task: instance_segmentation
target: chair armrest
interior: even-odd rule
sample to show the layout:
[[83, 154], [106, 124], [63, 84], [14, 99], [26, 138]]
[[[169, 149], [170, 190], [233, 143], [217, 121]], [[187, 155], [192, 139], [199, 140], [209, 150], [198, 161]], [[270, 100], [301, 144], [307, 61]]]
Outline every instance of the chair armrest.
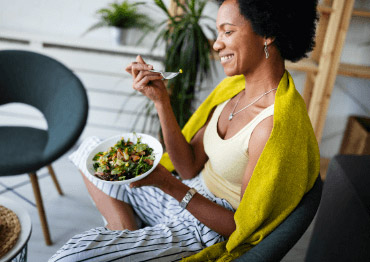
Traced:
[[319, 175], [312, 189], [304, 196], [299, 204], [296, 208], [279, 226], [257, 245], [235, 260], [233, 260], [239, 262], [248, 261], [259, 262], [276, 261], [280, 261], [298, 241], [310, 225], [316, 213], [320, 202], [322, 189], [322, 182]]

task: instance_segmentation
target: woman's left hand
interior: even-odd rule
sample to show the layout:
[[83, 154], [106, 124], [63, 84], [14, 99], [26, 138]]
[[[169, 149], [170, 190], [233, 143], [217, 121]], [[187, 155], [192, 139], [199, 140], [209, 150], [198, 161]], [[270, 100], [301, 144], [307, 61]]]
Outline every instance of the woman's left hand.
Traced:
[[168, 180], [173, 178], [172, 174], [163, 166], [159, 163], [158, 166], [149, 175], [142, 179], [131, 183], [130, 186], [131, 187], [152, 186], [154, 186], [160, 188], [165, 185], [168, 185]]

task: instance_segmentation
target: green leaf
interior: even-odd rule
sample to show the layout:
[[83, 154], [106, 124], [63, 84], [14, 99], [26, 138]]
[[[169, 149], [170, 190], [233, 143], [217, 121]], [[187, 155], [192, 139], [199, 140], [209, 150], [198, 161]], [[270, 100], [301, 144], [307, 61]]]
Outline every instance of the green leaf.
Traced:
[[147, 144], [137, 144], [136, 149], [137, 152], [141, 152], [145, 150], [146, 150], [147, 146], [148, 148]]
[[[194, 92], [200, 89], [201, 84], [210, 74], [211, 65], [214, 66], [214, 62], [210, 60], [212, 56], [212, 48], [205, 34], [205, 30], [209, 31], [216, 40], [217, 35], [216, 31], [207, 24], [201, 25], [200, 22], [204, 19], [215, 21], [214, 18], [203, 15], [204, 10], [207, 3], [207, 0], [185, 0], [185, 4], [179, 2], [179, 0], [174, 0], [177, 5], [182, 9], [182, 13], [175, 16], [171, 16], [162, 0], [154, 0], [156, 5], [168, 16], [168, 21], [163, 21], [154, 42], [152, 49], [156, 48], [162, 40], [166, 45], [166, 52], [164, 66], [166, 71], [177, 71], [180, 67], [185, 72], [174, 79], [169, 80], [167, 85], [170, 95], [171, 104], [177, 120], [182, 128], [192, 113], [192, 102], [194, 98]], [[149, 107], [142, 108], [148, 118], [151, 118], [153, 114], [149, 112]], [[148, 125], [147, 120], [144, 125]]]
[[170, 18], [171, 18], [171, 16], [165, 5], [162, 0], [154, 0], [155, 4], [164, 11], [166, 15]]
[[112, 176], [113, 175], [121, 174], [123, 172], [122, 168], [118, 167], [116, 168], [114, 168], [111, 172]]
[[99, 152], [96, 154], [95, 155], [92, 160], [95, 161], [97, 161], [100, 157], [101, 156], [103, 155], [103, 152]]
[[98, 172], [103, 172], [103, 174], [106, 170], [107, 172], [106, 166], [100, 166], [95, 170]]
[[139, 12], [137, 7], [140, 5], [145, 5], [145, 2], [128, 3], [128, 0], [125, 0], [120, 4], [117, 2], [109, 4], [108, 7], [102, 8], [96, 11], [96, 13], [99, 17], [100, 21], [89, 28], [88, 29], [85, 34], [91, 31], [104, 26], [112, 26], [120, 28], [137, 28], [142, 30], [147, 29], [153, 29], [153, 20], [146, 15]]
[[123, 166], [125, 163], [125, 162], [119, 159], [117, 159], [115, 164], [119, 166]]

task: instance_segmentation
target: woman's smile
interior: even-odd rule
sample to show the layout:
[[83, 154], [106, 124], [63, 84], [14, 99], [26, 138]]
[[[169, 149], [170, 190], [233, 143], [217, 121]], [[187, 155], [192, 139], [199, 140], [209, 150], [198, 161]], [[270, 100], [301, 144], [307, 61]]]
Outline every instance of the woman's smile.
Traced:
[[224, 55], [220, 56], [221, 62], [223, 64], [229, 62], [230, 62], [230, 60], [234, 58], [234, 55], [232, 54], [228, 54], [230, 55]]

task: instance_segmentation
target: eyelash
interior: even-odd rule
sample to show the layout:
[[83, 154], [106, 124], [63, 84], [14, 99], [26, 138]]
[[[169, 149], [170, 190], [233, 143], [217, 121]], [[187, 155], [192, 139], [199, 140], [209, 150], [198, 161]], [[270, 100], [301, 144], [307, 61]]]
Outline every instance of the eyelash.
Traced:
[[[232, 31], [226, 31], [222, 34], [227, 37], [228, 36], [229, 36], [234, 32]], [[222, 35], [220, 31], [218, 34], [218, 36]]]

